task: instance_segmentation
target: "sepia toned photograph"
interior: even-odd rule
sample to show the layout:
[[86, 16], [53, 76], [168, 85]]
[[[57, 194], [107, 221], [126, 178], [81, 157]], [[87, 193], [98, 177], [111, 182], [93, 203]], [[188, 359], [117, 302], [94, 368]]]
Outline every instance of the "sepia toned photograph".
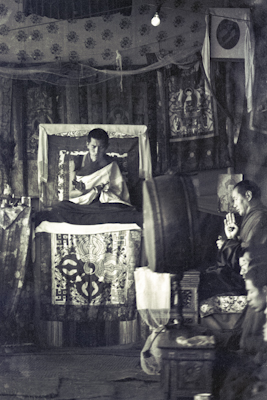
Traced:
[[264, 0], [52, 0], [0, 0], [0, 383], [0, 400], [265, 400], [267, 396], [267, 57], [267, 4]]

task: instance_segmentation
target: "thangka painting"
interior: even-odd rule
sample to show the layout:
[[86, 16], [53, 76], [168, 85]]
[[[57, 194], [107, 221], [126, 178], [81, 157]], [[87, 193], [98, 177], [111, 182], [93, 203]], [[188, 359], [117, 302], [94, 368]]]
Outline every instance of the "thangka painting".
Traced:
[[243, 179], [243, 175], [241, 174], [220, 174], [218, 177], [217, 196], [218, 194], [218, 211], [220, 212], [224, 212], [228, 213], [230, 212], [234, 212], [234, 208], [232, 196], [232, 192], [235, 185]]
[[175, 75], [171, 76], [168, 82], [169, 102], [169, 123], [171, 136], [170, 141], [172, 142], [198, 139], [212, 137], [216, 135], [216, 109], [213, 99], [208, 90], [205, 90], [205, 80], [198, 63], [195, 66], [189, 69], [180, 70]]

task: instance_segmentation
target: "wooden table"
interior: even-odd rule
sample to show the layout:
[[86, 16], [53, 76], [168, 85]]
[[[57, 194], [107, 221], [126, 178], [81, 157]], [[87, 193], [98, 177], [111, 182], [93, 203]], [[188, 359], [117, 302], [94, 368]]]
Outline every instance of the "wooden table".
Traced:
[[169, 400], [184, 398], [193, 398], [195, 394], [204, 393], [211, 393], [212, 389], [212, 371], [213, 361], [215, 357], [215, 350], [212, 341], [212, 337], [206, 336], [207, 340], [196, 340], [204, 337], [200, 336], [191, 337], [188, 341], [181, 339], [179, 344], [176, 339], [179, 337], [184, 336], [184, 332], [174, 329], [172, 330], [167, 330], [162, 336], [159, 346], [162, 352], [161, 383], [164, 394], [164, 399]]

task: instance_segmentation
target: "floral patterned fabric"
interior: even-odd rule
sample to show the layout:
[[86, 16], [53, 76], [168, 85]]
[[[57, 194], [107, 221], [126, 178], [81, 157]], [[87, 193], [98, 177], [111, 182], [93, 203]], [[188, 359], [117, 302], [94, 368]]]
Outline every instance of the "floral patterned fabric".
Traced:
[[[20, 65], [41, 67], [38, 73], [49, 72], [59, 80], [65, 75], [71, 78], [84, 79], [85, 75], [90, 79], [94, 71], [85, 69], [89, 66], [93, 68], [111, 66], [118, 71], [128, 69], [134, 70], [134, 65], [143, 66], [151, 63], [151, 59], [160, 60], [175, 55], [182, 58], [201, 49], [205, 33], [205, 12], [208, 7], [221, 7], [221, 2], [217, 0], [167, 0], [163, 2], [159, 15], [161, 20], [159, 27], [151, 26], [151, 19], [157, 9], [157, 4], [144, 4], [142, 0], [133, 0], [131, 16], [126, 16], [119, 12], [112, 14], [65, 20], [45, 17], [35, 14], [25, 15], [22, 0], [1, 0], [0, 9], [1, 24], [0, 29], [0, 62]], [[18, 68], [12, 72], [24, 74], [29, 72]], [[7, 68], [2, 68], [3, 72], [10, 73]], [[68, 65], [62, 65], [66, 61]]]
[[141, 236], [141, 231], [137, 230], [123, 231], [91, 235], [49, 234], [40, 232], [37, 237], [41, 244], [39, 258], [41, 270], [40, 289], [41, 319], [62, 321], [66, 320], [85, 321], [89, 319], [118, 320], [128, 320], [133, 319], [136, 313], [134, 278], [134, 270], [139, 264]]
[[208, 299], [200, 303], [200, 317], [205, 317], [214, 314], [242, 313], [245, 308], [247, 304], [247, 298], [245, 295], [239, 296], [234, 296], [228, 295], [230, 296], [215, 296]]

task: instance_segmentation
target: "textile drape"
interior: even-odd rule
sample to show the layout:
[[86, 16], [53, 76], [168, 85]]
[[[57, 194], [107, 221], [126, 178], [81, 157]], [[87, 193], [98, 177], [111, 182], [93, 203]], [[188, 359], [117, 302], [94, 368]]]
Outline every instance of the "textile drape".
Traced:
[[[121, 8], [115, 13], [103, 15], [85, 15], [81, 18], [76, 18], [68, 20], [51, 18], [35, 13], [28, 15], [24, 13], [22, 1], [2, 0], [2, 6], [0, 10], [1, 24], [0, 75], [17, 79], [29, 79], [59, 85], [84, 85], [104, 81], [113, 77], [145, 73], [173, 63], [186, 63], [187, 58], [201, 50], [205, 32], [205, 10], [207, 6], [214, 6], [217, 0], [194, 1], [196, 0], [179, 1], [167, 0], [163, 2], [160, 13], [161, 23], [159, 27], [153, 27], [150, 21], [157, 8], [157, 4], [144, 4], [142, 0], [133, 0], [131, 15], [125, 16], [121, 14]], [[117, 71], [116, 57], [119, 52], [123, 67]], [[153, 63], [147, 61], [153, 58]]]
[[64, 321], [69, 320], [81, 321], [96, 320], [134, 320], [136, 311], [134, 280], [134, 269], [139, 265], [141, 234], [140, 228], [128, 230], [120, 230], [111, 230], [103, 233], [91, 234], [61, 234], [54, 233], [50, 234], [43, 232], [36, 234], [36, 240], [40, 246], [40, 252], [37, 256], [37, 268], [40, 268], [40, 281], [36, 281], [36, 287], [39, 286], [38, 299], [40, 306], [40, 319]]
[[12, 89], [12, 79], [3, 77], [0, 77], [0, 144], [1, 142], [0, 151], [0, 190], [2, 194], [5, 182], [11, 184], [11, 171], [13, 159], [14, 146], [14, 142], [13, 138], [10, 134], [11, 128], [11, 111]]
[[[1, 272], [0, 289], [1, 294], [0, 299], [1, 334], [15, 321], [20, 321], [21, 324], [30, 319], [29, 307], [30, 298], [26, 299], [22, 294], [30, 296], [30, 292], [25, 289], [25, 280], [30, 240], [31, 224], [31, 208], [22, 206], [22, 210], [17, 217], [6, 229], [0, 228], [0, 268]], [[16, 332], [9, 332], [10, 336]], [[13, 325], [13, 330], [16, 329]]]
[[156, 328], [162, 325], [166, 325], [168, 322], [170, 317], [171, 287], [171, 276], [167, 273], [157, 273], [152, 271], [147, 267], [141, 267], [136, 269], [134, 275], [135, 279], [136, 297], [136, 301], [137, 309], [143, 319], [150, 328]]
[[[252, 28], [252, 24], [250, 21], [250, 10], [245, 10], [243, 10], [244, 15], [244, 19], [241, 20], [246, 21], [246, 30], [244, 43], [245, 63], [245, 90], [247, 101], [247, 111], [250, 112], [252, 111], [252, 98], [255, 72], [254, 61], [255, 43], [254, 36]], [[210, 84], [210, 39], [209, 35], [210, 29], [210, 22], [209, 24], [210, 15], [216, 15], [220, 16], [222, 13], [222, 9], [210, 8], [209, 10], [209, 14], [206, 15], [206, 32], [203, 44], [202, 52], [203, 63], [208, 80]], [[223, 10], [223, 14], [225, 17], [228, 13], [227, 19], [231, 19], [231, 9]]]
[[173, 52], [158, 60], [151, 65], [141, 67], [137, 69], [127, 70], [97, 69], [82, 63], [74, 66], [67, 63], [43, 64], [38, 66], [33, 66], [17, 68], [11, 65], [8, 68], [0, 66], [0, 75], [4, 78], [23, 80], [32, 80], [38, 82], [44, 82], [61, 86], [73, 86], [92, 85], [96, 83], [104, 82], [113, 78], [147, 73], [164, 67], [169, 65], [174, 64], [182, 68], [186, 67], [197, 60], [197, 55], [201, 50], [202, 46], [201, 45], [191, 50], [182, 49], [177, 52]]
[[[213, 97], [205, 84], [205, 77], [203, 71], [201, 60], [199, 62], [189, 65], [187, 69], [170, 68], [168, 76], [166, 72], [165, 85], [169, 86], [169, 129], [172, 130], [172, 135], [169, 140], [170, 144], [170, 168], [175, 171], [182, 173], [186, 172], [224, 168], [230, 166], [229, 153], [227, 147], [227, 137], [225, 132], [222, 128], [221, 115]], [[188, 97], [186, 94], [188, 88]]]
[[217, 135], [216, 117], [217, 117], [215, 104], [210, 92], [205, 89], [205, 80], [200, 67], [200, 62], [185, 70], [180, 70], [176, 75], [171, 77], [169, 81], [169, 121], [171, 136], [171, 142], [197, 139], [211, 137]]

